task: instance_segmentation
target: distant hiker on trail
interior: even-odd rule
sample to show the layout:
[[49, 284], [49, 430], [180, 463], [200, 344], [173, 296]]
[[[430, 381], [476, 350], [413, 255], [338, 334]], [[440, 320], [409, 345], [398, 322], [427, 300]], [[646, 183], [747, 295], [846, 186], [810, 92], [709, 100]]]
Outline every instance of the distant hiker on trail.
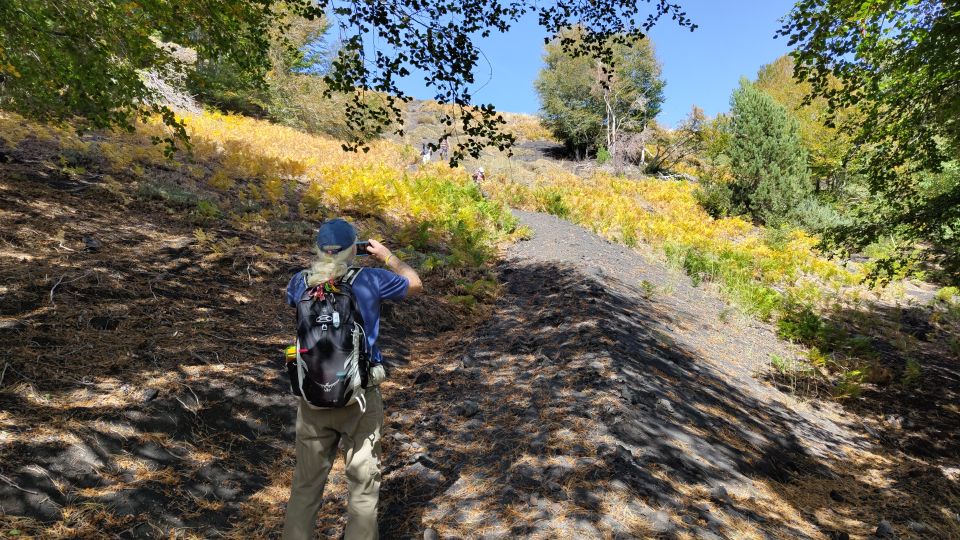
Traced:
[[478, 167], [473, 174], [472, 177], [473, 180], [478, 183], [485, 180], [485, 173], [483, 167]]
[[442, 160], [446, 160], [448, 155], [449, 148], [449, 144], [447, 139], [443, 139], [439, 144], [439, 155]]
[[[344, 448], [345, 469], [349, 490], [348, 517], [344, 536], [345, 540], [378, 539], [377, 510], [381, 478], [380, 467], [380, 441], [384, 415], [380, 384], [386, 377], [381, 354], [376, 344], [379, 330], [380, 305], [382, 301], [397, 300], [420, 293], [422, 284], [417, 272], [394, 255], [386, 246], [375, 240], [357, 243], [355, 228], [342, 218], [323, 222], [317, 233], [311, 267], [292, 276], [287, 288], [287, 304], [297, 308], [297, 344], [287, 350], [287, 367], [293, 393], [300, 398], [296, 422], [296, 463], [283, 534], [284, 540], [314, 539], [316, 518], [321, 505], [325, 484], [339, 446]], [[359, 248], [382, 263], [387, 269], [350, 267]]]

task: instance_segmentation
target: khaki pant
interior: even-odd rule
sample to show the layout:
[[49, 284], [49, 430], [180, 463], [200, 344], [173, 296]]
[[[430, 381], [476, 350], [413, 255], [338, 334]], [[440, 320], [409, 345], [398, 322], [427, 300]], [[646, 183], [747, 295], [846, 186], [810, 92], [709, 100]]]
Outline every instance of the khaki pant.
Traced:
[[322, 502], [324, 487], [341, 439], [345, 450], [345, 465], [349, 491], [348, 518], [344, 540], [378, 539], [377, 509], [381, 479], [379, 466], [380, 440], [383, 422], [383, 405], [379, 387], [366, 389], [366, 412], [362, 412], [358, 404], [339, 409], [316, 410], [311, 408], [301, 399], [296, 422], [296, 465], [283, 533], [284, 540], [304, 540], [314, 538], [317, 514]]

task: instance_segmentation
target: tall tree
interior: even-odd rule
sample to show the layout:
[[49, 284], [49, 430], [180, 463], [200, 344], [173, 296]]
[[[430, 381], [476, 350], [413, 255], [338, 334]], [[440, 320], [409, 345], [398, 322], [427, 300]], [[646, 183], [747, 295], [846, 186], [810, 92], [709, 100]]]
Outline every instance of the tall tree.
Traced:
[[957, 163], [960, 155], [960, 0], [799, 0], [785, 20], [779, 34], [787, 37], [794, 50], [796, 76], [810, 85], [811, 97], [824, 97], [832, 113], [856, 105], [861, 119], [852, 131], [857, 163], [868, 178], [873, 198], [885, 200], [884, 213], [864, 213], [853, 228], [843, 232], [839, 237], [859, 246], [891, 233], [910, 235], [938, 247], [946, 264], [960, 274], [960, 249], [956, 240], [960, 225], [960, 182], [950, 181], [951, 173], [931, 183], [930, 174], [940, 174], [946, 163]]
[[574, 54], [564, 48], [564, 43], [583, 41], [583, 31], [574, 27], [562, 33], [545, 47], [544, 66], [535, 82], [535, 87], [540, 98], [542, 114], [546, 125], [579, 156], [601, 144], [616, 156], [619, 143], [627, 133], [642, 131], [659, 112], [663, 102], [664, 81], [660, 78], [661, 68], [655, 57], [653, 46], [647, 38], [626, 39], [611, 44], [611, 58], [607, 61]]
[[764, 223], [776, 225], [785, 221], [791, 211], [813, 191], [798, 123], [782, 105], [747, 81], [742, 79], [740, 88], [735, 91], [731, 99], [731, 138], [729, 152], [732, 173], [735, 178], [732, 188], [734, 207], [745, 210]]
[[786, 54], [771, 63], [761, 67], [757, 74], [756, 87], [768, 94], [787, 109], [799, 122], [802, 140], [808, 154], [809, 166], [817, 189], [834, 190], [840, 188], [844, 178], [845, 161], [851, 149], [850, 136], [837, 126], [853, 122], [851, 115], [854, 111], [846, 109], [835, 111], [831, 120], [827, 101], [824, 97], [808, 100], [811, 88], [810, 83], [798, 80], [794, 74], [794, 59]]
[[167, 123], [185, 138], [185, 132], [168, 107], [154, 104], [157, 97], [141, 76], [145, 70], [188, 69], [173, 43], [196, 51], [198, 64], [215, 59], [242, 75], [232, 84], [251, 86], [261, 84], [270, 64], [268, 54], [273, 30], [283, 33], [290, 15], [295, 14], [310, 18], [322, 15], [322, 11], [309, 0], [268, 0], [248, 1], [212, 0], [197, 2], [166, 0], [151, 2], [131, 2], [111, 0], [18, 0], [0, 3], [0, 107], [42, 120], [74, 120], [78, 127], [119, 127], [131, 129], [136, 118], [144, 114], [161, 113]]
[[621, 155], [619, 146], [626, 133], [643, 131], [660, 111], [664, 98], [665, 83], [661, 76], [661, 67], [655, 56], [653, 45], [649, 39], [636, 39], [614, 46], [614, 58], [615, 66], [608, 66], [596, 61], [597, 83], [593, 91], [600, 95], [604, 105], [605, 118], [604, 123], [604, 143], [610, 154], [617, 158]]
[[594, 91], [595, 86], [594, 61], [587, 56], [574, 56], [564, 52], [558, 39], [547, 44], [544, 59], [544, 66], [534, 84], [540, 100], [542, 120], [545, 126], [553, 132], [556, 137], [564, 143], [577, 159], [583, 158], [587, 151], [595, 147], [598, 136], [602, 130], [604, 105]]
[[[348, 146], [356, 149], [391, 125], [402, 125], [402, 102], [409, 99], [399, 82], [415, 71], [422, 72], [437, 101], [462, 107], [465, 113], [443, 119], [450, 125], [457, 119], [467, 141], [451, 155], [455, 162], [467, 153], [477, 156], [485, 146], [508, 147], [513, 138], [499, 129], [505, 123], [492, 105], [471, 106], [474, 73], [481, 56], [475, 37], [508, 31], [522, 16], [534, 15], [548, 37], [575, 25], [584, 29], [583, 40], [563, 45], [568, 51], [610, 61], [613, 42], [640, 37], [665, 16], [683, 27], [696, 28], [677, 4], [664, 0], [600, 0], [592, 3], [578, 0], [398, 0], [378, 3], [365, 0], [225, 0], [128, 2], [117, 0], [9, 0], [0, 2], [0, 106], [40, 119], [85, 118], [90, 126], [130, 126], [153, 95], [138, 76], [140, 70], [175, 61], [161, 43], [170, 41], [196, 50], [201, 63], [209, 59], [227, 59], [238, 67], [241, 81], [262, 85], [269, 66], [270, 31], [283, 26], [291, 13], [311, 18], [328, 13], [342, 40], [342, 48], [324, 78], [330, 92], [354, 93], [345, 114], [355, 136]], [[372, 106], [366, 95], [370, 91], [384, 96], [387, 107]], [[172, 112], [159, 106], [171, 125], [176, 125]]]

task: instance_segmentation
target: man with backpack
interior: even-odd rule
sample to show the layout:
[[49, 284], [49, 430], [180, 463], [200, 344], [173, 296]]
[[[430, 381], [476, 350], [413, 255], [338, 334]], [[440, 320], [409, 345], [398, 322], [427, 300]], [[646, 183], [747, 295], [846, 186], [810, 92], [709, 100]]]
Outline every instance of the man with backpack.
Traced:
[[344, 537], [348, 540], [378, 538], [377, 511], [380, 482], [379, 456], [383, 416], [382, 398], [378, 385], [386, 378], [381, 355], [376, 345], [381, 301], [401, 299], [422, 292], [422, 283], [416, 271], [392, 254], [387, 247], [373, 239], [359, 244], [364, 252], [384, 264], [387, 269], [350, 267], [358, 251], [355, 228], [342, 218], [323, 222], [317, 234], [311, 267], [294, 275], [287, 287], [287, 303], [297, 309], [297, 342], [287, 360], [292, 392], [300, 397], [296, 425], [296, 464], [283, 534], [284, 539], [312, 539], [326, 481], [339, 445], [345, 449], [345, 467], [349, 488], [348, 519]]

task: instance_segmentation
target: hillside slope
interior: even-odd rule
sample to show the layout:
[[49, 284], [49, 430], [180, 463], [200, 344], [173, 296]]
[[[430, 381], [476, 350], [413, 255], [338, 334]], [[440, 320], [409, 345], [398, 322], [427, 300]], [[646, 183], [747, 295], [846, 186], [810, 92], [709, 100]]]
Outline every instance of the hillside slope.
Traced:
[[[316, 218], [343, 212], [403, 252], [425, 271], [427, 296], [384, 310], [384, 354], [396, 365], [384, 388], [387, 411], [381, 529], [384, 538], [419, 538], [431, 527], [443, 538], [842, 538], [868, 538], [884, 519], [901, 538], [960, 537], [957, 457], [925, 461], [890, 448], [882, 433], [831, 403], [796, 400], [761, 379], [772, 354], [791, 354], [770, 327], [737, 314], [712, 290], [697, 287], [645, 247], [619, 247], [576, 225], [538, 213], [518, 213], [533, 237], [508, 248], [492, 269], [483, 258], [488, 242], [505, 235], [509, 221], [454, 173], [426, 168], [406, 175], [402, 152], [383, 165], [330, 155], [317, 163], [318, 140], [291, 149], [296, 134], [242, 121], [210, 119], [196, 159], [170, 162], [145, 155], [120, 166], [102, 134], [92, 135], [76, 148], [32, 134], [0, 149], [0, 351], [0, 532], [47, 538], [278, 538], [292, 472], [294, 399], [286, 391], [278, 352], [289, 340], [291, 317], [280, 296], [290, 273], [305, 264]], [[336, 537], [344, 523], [344, 476], [338, 463], [331, 478], [318, 529], [324, 537]], [[279, 177], [293, 191], [272, 202], [269, 191]], [[249, 130], [268, 143], [261, 149], [236, 138]], [[303, 196], [317, 189], [320, 208], [311, 210]], [[299, 175], [275, 176], [278, 167]]]
[[[950, 538], [958, 535], [956, 471], [924, 464], [893, 451], [861, 427], [859, 418], [832, 404], [797, 400], [755, 377], [768, 366], [770, 353], [788, 354], [769, 326], [737, 318], [725, 321], [726, 303], [649, 256], [608, 242], [577, 226], [544, 214], [519, 213], [534, 237], [510, 248], [499, 271], [506, 290], [488, 319], [468, 334], [449, 338], [447, 347], [412, 368], [393, 396], [392, 439], [413, 448], [396, 456], [426, 465], [416, 490], [396, 480], [415, 503], [414, 522], [437, 528], [441, 538], [841, 538], [869, 538], [884, 519], [903, 538]], [[385, 522], [408, 531], [409, 503], [385, 508]], [[465, 398], [476, 401], [479, 412], [470, 418], [459, 404]], [[429, 380], [415, 384], [416, 373], [431, 372], [435, 363], [444, 367]], [[391, 471], [400, 475], [413, 467], [394, 460]]]

